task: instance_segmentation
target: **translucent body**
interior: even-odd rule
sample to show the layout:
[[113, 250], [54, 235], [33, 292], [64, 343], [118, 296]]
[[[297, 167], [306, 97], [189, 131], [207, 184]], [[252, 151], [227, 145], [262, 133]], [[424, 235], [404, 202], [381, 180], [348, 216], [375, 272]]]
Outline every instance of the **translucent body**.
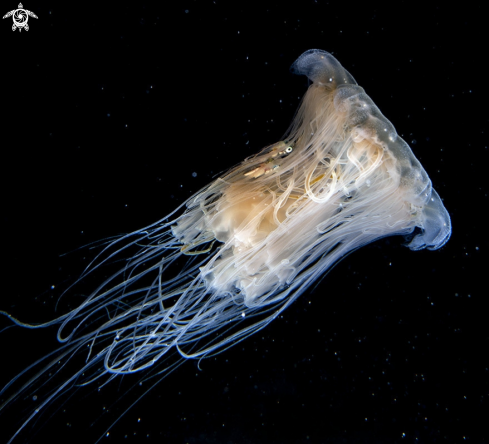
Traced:
[[[184, 357], [202, 357], [226, 348], [264, 327], [339, 260], [353, 250], [382, 237], [394, 235], [411, 235], [407, 246], [413, 250], [441, 248], [451, 234], [450, 218], [425, 171], [408, 146], [363, 90], [331, 54], [318, 50], [310, 50], [303, 54], [291, 67], [294, 73], [307, 75], [312, 82], [284, 139], [262, 150], [199, 191], [174, 213], [153, 225], [121, 238], [106, 247], [81, 279], [104, 264], [127, 257], [124, 267], [96, 288], [79, 307], [49, 324], [60, 324], [58, 338], [63, 344], [54, 361], [69, 357], [84, 348], [87, 358], [86, 365], [43, 396], [41, 409], [74, 383], [122, 373], [132, 373], [165, 361], [160, 370], [170, 369], [172, 363], [163, 359], [172, 349]], [[5, 405], [35, 384], [37, 376], [6, 398]], [[16, 383], [15, 379], [2, 391], [3, 396]], [[44, 364], [46, 372], [54, 362]]]

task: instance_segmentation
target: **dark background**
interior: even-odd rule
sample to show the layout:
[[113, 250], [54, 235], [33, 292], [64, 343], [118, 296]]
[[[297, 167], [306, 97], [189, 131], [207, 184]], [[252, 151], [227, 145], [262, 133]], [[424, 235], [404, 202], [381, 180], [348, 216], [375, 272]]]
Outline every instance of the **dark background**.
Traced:
[[[339, 264], [316, 288], [305, 294], [276, 321], [235, 348], [200, 363], [187, 362], [161, 382], [116, 423], [102, 442], [215, 443], [488, 443], [488, 416], [487, 249], [488, 165], [485, 19], [481, 7], [466, 1], [455, 6], [397, 1], [389, 7], [366, 3], [306, 1], [292, 3], [265, 1], [254, 7], [247, 2], [197, 1], [119, 3], [111, 7], [98, 5], [25, 1], [24, 6], [40, 18], [29, 18], [30, 31], [11, 31], [11, 18], [0, 21], [2, 99], [0, 173], [2, 253], [0, 308], [31, 322], [52, 319], [59, 294], [86, 266], [90, 252], [63, 254], [99, 239], [137, 229], [163, 217], [222, 171], [282, 137], [307, 86], [306, 79], [292, 76], [287, 68], [305, 49], [318, 48], [330, 51], [357, 80], [409, 144], [425, 168], [452, 217], [453, 237], [441, 251], [410, 252], [396, 237], [360, 249]], [[70, 399], [53, 407], [29, 427], [17, 442], [95, 442], [149, 386], [138, 387], [139, 375], [121, 380], [98, 391], [95, 385], [80, 390]], [[55, 328], [39, 331], [10, 328], [1, 332], [0, 383], [4, 384], [26, 366], [56, 347]], [[1, 442], [21, 417], [6, 408], [0, 418]], [[15, 8], [17, 0], [2, 3], [2, 15]], [[136, 383], [136, 387], [120, 402], [118, 398]], [[0, 329], [11, 324], [3, 317]], [[36, 407], [33, 400], [24, 413]]]

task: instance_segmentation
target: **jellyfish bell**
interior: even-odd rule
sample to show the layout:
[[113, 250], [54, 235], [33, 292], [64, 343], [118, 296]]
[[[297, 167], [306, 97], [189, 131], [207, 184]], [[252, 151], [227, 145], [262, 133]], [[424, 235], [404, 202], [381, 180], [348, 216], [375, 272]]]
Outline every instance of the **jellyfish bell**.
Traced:
[[[156, 367], [160, 376], [174, 367], [177, 358], [201, 358], [222, 351], [266, 326], [338, 261], [357, 248], [386, 236], [405, 235], [410, 250], [437, 249], [446, 244], [451, 232], [450, 218], [427, 174], [406, 143], [354, 79], [331, 54], [321, 50], [310, 50], [301, 55], [291, 67], [293, 73], [307, 76], [311, 83], [284, 138], [246, 159], [195, 194], [173, 213], [152, 225], [117, 239], [105, 247], [80, 278], [84, 280], [108, 263], [123, 263], [120, 269], [97, 285], [78, 307], [47, 324], [28, 326], [34, 328], [58, 324], [58, 338], [63, 345], [56, 353], [30, 367], [2, 390], [3, 409], [27, 392], [37, 390], [36, 383], [58, 360], [68, 360], [76, 354], [85, 354], [85, 363], [73, 374], [67, 374], [59, 384], [41, 394], [39, 412], [72, 386], [97, 380], [100, 385], [118, 375]], [[18, 324], [26, 326], [11, 315], [2, 313]], [[36, 412], [27, 419], [22, 428], [35, 416]]]

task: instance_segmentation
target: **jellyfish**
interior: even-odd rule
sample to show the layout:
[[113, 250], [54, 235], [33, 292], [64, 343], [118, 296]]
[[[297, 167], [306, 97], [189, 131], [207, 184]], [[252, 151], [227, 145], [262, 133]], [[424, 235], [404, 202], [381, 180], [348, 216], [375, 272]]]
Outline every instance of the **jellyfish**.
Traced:
[[451, 233], [450, 217], [426, 172], [407, 144], [346, 69], [328, 52], [315, 49], [304, 52], [292, 65], [291, 72], [309, 77], [310, 84], [289, 128], [281, 140], [266, 147], [223, 174], [195, 194], [171, 214], [151, 225], [107, 243], [80, 277], [80, 282], [108, 264], [119, 264], [117, 270], [94, 287], [77, 307], [46, 324], [29, 325], [4, 312], [5, 316], [18, 325], [34, 329], [57, 324], [60, 349], [22, 372], [2, 390], [3, 409], [28, 391], [34, 392], [39, 380], [59, 362], [83, 354], [84, 362], [80, 368], [38, 397], [39, 406], [26, 420], [14, 437], [40, 411], [71, 387], [96, 382], [102, 385], [119, 375], [134, 373], [156, 367], [163, 377], [178, 362], [191, 358], [200, 359], [223, 351], [262, 329], [278, 316], [315, 282], [350, 252], [386, 236], [403, 235], [407, 248], [437, 250], [446, 243]]

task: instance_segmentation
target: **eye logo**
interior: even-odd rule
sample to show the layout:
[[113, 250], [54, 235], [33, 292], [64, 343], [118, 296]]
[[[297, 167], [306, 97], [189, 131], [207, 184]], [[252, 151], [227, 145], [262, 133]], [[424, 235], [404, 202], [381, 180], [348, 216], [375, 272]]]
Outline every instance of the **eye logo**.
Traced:
[[20, 33], [23, 28], [27, 31], [29, 30], [28, 21], [28, 17], [30, 16], [37, 19], [38, 17], [32, 12], [28, 10], [23, 9], [23, 6], [20, 2], [17, 9], [9, 12], [3, 16], [3, 19], [7, 18], [11, 16], [13, 17], [13, 21], [12, 30], [14, 31], [18, 28]]

